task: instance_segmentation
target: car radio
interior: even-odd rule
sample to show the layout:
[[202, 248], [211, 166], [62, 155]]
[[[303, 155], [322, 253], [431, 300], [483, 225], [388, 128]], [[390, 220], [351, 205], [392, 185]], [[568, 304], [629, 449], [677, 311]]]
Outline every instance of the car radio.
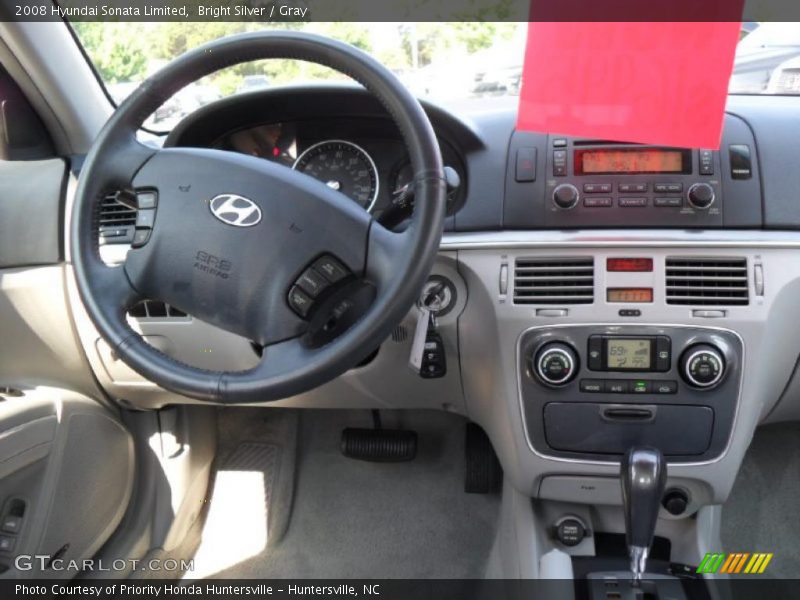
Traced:
[[549, 143], [546, 194], [548, 225], [573, 226], [583, 219], [600, 226], [605, 220], [623, 221], [632, 225], [659, 223], [665, 226], [686, 225], [718, 225], [722, 223], [722, 197], [719, 176], [720, 169], [718, 152], [703, 149], [698, 150], [551, 137]]

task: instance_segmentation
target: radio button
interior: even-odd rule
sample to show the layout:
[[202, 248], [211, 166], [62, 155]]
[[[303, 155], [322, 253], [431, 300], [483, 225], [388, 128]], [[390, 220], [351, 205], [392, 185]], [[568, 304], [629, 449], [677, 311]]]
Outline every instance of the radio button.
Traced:
[[654, 186], [654, 191], [657, 193], [681, 193], [683, 190], [683, 183], [655, 183]]
[[553, 176], [565, 176], [567, 173], [567, 150], [553, 150]]
[[580, 196], [577, 188], [571, 184], [565, 183], [557, 186], [553, 191], [553, 203], [559, 208], [566, 210], [574, 208], [578, 203]]
[[654, 199], [654, 206], [659, 207], [682, 207], [682, 197], [659, 197]]
[[636, 193], [647, 192], [648, 188], [648, 183], [621, 183], [617, 185], [620, 193], [630, 193], [634, 192]]
[[604, 392], [604, 380], [590, 379], [584, 379], [580, 381], [580, 391], [586, 393], [600, 393]]
[[645, 197], [620, 197], [618, 200], [618, 205], [621, 207], [646, 207], [648, 203], [648, 199]]
[[713, 154], [711, 150], [699, 150], [699, 175], [714, 175]]
[[598, 207], [613, 207], [613, 202], [611, 197], [591, 197], [584, 199], [583, 203], [585, 207], [593, 208]]
[[584, 183], [583, 186], [583, 191], [586, 193], [611, 193], [612, 187], [612, 183]]
[[687, 193], [688, 202], [694, 207], [700, 210], [706, 210], [714, 203], [715, 195], [713, 187], [706, 183], [694, 183], [689, 189]]

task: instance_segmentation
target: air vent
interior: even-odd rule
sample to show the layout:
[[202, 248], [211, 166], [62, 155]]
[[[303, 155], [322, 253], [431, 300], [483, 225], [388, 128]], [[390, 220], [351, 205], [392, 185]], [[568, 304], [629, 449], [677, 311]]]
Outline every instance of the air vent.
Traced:
[[745, 305], [749, 304], [747, 262], [746, 258], [711, 257], [666, 257], [666, 296], [668, 304], [709, 306], [710, 305]]
[[102, 202], [100, 209], [99, 222], [99, 234], [102, 243], [109, 244], [114, 244], [131, 243], [134, 235], [137, 211], [126, 206], [116, 201], [114, 194], [105, 197]]
[[518, 258], [515, 263], [514, 286], [514, 303], [519, 304], [592, 304], [594, 297], [594, 257], [571, 257], [555, 258], [547, 257], [545, 258]]
[[145, 300], [132, 307], [128, 312], [129, 316], [138, 319], [146, 318], [150, 319], [169, 318], [181, 318], [186, 319], [190, 318], [187, 314], [180, 310], [161, 301]]

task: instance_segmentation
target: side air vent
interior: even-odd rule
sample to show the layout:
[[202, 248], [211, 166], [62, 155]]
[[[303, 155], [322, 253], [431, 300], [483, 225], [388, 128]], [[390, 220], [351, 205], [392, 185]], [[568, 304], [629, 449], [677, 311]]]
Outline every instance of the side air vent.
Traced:
[[129, 316], [138, 319], [147, 318], [151, 319], [166, 318], [176, 318], [189, 319], [190, 317], [182, 311], [161, 301], [145, 300], [132, 307], [128, 312]]
[[116, 244], [131, 243], [134, 235], [137, 211], [126, 206], [116, 201], [114, 194], [105, 197], [102, 202], [100, 209], [99, 222], [99, 232], [101, 243], [110, 244]]
[[568, 257], [558, 258], [546, 257], [544, 258], [518, 258], [515, 263], [514, 284], [514, 292], [513, 296], [515, 304], [592, 304], [594, 297], [594, 257]]
[[715, 305], [745, 305], [749, 304], [747, 258], [725, 257], [666, 257], [666, 296], [668, 304], [679, 305], [700, 305], [704, 306]]

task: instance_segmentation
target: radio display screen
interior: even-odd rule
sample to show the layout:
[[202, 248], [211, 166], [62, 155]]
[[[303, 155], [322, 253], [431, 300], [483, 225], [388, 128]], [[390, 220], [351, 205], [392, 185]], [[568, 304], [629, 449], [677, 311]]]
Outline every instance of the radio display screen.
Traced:
[[606, 364], [608, 369], [613, 370], [625, 370], [646, 371], [652, 369], [652, 339], [608, 338], [606, 347], [607, 349]]
[[575, 150], [575, 174], [615, 174], [672, 173], [676, 174], [691, 173], [691, 151], [667, 149], [616, 149], [605, 148], [595, 149]]

